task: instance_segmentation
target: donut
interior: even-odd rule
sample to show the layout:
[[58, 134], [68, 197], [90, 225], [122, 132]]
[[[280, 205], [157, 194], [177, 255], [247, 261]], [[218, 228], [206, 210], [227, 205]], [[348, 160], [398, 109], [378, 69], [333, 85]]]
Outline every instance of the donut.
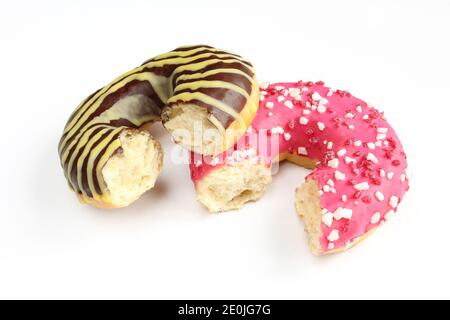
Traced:
[[175, 141], [198, 153], [211, 155], [222, 152], [234, 144], [245, 132], [258, 110], [259, 89], [251, 63], [238, 55], [208, 46], [197, 45], [181, 47], [150, 59], [140, 66], [122, 75], [103, 88], [93, 93], [78, 106], [67, 121], [58, 148], [61, 164], [70, 187], [82, 202], [105, 208], [126, 207], [146, 191], [153, 187], [162, 166], [163, 152], [159, 143], [148, 133], [148, 125], [161, 120]]
[[261, 84], [261, 98], [259, 111], [247, 132], [234, 147], [217, 156], [204, 156], [192, 153], [190, 164], [191, 175], [199, 201], [211, 211], [216, 212], [239, 209], [247, 202], [259, 199], [271, 181], [271, 170], [279, 161], [286, 160], [313, 170], [295, 192], [296, 211], [304, 222], [309, 241], [309, 247], [314, 254], [321, 255], [345, 250], [358, 242], [395, 214], [399, 204], [409, 187], [409, 179], [407, 173], [407, 159], [401, 143], [394, 130], [386, 120], [383, 113], [347, 92], [326, 87], [323, 82], [300, 82], [293, 83]]

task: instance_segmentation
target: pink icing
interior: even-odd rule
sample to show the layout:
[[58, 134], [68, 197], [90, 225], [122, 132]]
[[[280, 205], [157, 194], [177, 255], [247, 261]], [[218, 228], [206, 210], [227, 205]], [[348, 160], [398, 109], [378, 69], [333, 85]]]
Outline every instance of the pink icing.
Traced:
[[[320, 203], [323, 210], [321, 246], [324, 252], [351, 244], [356, 239], [385, 221], [397, 211], [397, 207], [409, 187], [409, 181], [406, 173], [407, 161], [402, 145], [393, 129], [384, 118], [383, 114], [363, 101], [344, 91], [330, 89], [321, 82], [314, 83], [301, 81], [296, 83], [279, 83], [262, 86], [260, 107], [249, 131], [243, 136], [235, 147], [216, 158], [192, 155], [191, 176], [195, 184], [213, 170], [236, 160], [235, 149], [244, 154], [238, 157], [237, 162], [250, 156], [244, 152], [256, 148], [256, 155], [270, 166], [271, 160], [279, 154], [296, 153], [318, 161], [317, 167], [305, 179], [316, 179], [321, 189]], [[269, 139], [277, 139], [279, 149], [271, 150], [264, 144], [256, 144], [255, 136], [262, 133], [268, 135]]]

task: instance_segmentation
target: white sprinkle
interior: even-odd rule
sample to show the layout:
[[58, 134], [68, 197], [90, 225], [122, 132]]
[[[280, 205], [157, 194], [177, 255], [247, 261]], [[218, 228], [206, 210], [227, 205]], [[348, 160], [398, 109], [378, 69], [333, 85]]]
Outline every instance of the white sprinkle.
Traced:
[[382, 193], [379, 191], [378, 190], [375, 194], [376, 198], [380, 201], [384, 201], [384, 197], [383, 193]]
[[279, 85], [274, 88], [278, 91], [280, 91], [284, 89], [286, 87], [282, 86]]
[[334, 169], [338, 168], [339, 164], [339, 160], [336, 158], [334, 159], [333, 159], [329, 161], [328, 162], [328, 166], [332, 168], [336, 168]]
[[357, 106], [356, 109], [358, 113], [362, 113], [362, 107], [361, 106]]
[[314, 92], [312, 95], [312, 99], [315, 101], [319, 101], [322, 97], [321, 96], [318, 92]]
[[332, 187], [334, 187], [334, 183], [332, 179], [329, 179], [327, 182], [328, 185]]
[[330, 192], [330, 186], [328, 185], [324, 185], [323, 187], [323, 191], [326, 192]]
[[401, 174], [400, 176], [400, 180], [401, 182], [405, 182], [406, 178], [406, 175], [405, 174]]
[[328, 142], [327, 147], [328, 150], [331, 150], [333, 146], [333, 142], [329, 141], [331, 142]]
[[347, 202], [347, 197], [348, 196], [344, 195], [343, 194], [342, 199], [343, 202]]
[[345, 155], [347, 151], [345, 150], [347, 149], [342, 149], [338, 151], [337, 154], [340, 158], [341, 157]]
[[274, 107], [274, 103], [269, 101], [269, 103], [268, 101], [265, 105], [266, 108], [271, 109]]
[[277, 99], [278, 102], [281, 102], [285, 100], [285, 97], [283, 96], [278, 96]]
[[347, 176], [343, 173], [337, 170], [335, 172], [335, 179], [339, 181], [344, 181], [346, 177]]
[[371, 224], [375, 224], [379, 222], [381, 218], [381, 214], [378, 212], [376, 212], [376, 213], [372, 215], [371, 220]]
[[284, 102], [284, 106], [285, 106], [290, 109], [292, 109], [294, 106], [292, 102], [292, 101], [289, 100]]
[[333, 242], [339, 240], [339, 231], [335, 229], [331, 231], [327, 238], [330, 242]]
[[376, 143], [375, 141], [375, 146], [377, 147], [381, 147], [382, 146], [382, 142], [381, 141], [377, 141]]
[[348, 127], [350, 130], [354, 130], [355, 128], [355, 126], [351, 124], [349, 125], [348, 126]]
[[354, 146], [358, 147], [362, 146], [362, 142], [359, 140], [358, 140], [354, 142]]
[[317, 111], [320, 113], [325, 113], [326, 111], [326, 107], [322, 105], [320, 105], [317, 107]]
[[300, 95], [301, 94], [301, 90], [298, 88], [289, 88], [289, 95], [294, 98]]
[[312, 105], [311, 108], [311, 110], [315, 111], [317, 108], [317, 106], [316, 105]]
[[383, 140], [386, 139], [386, 134], [379, 133], [378, 135], [377, 133], [377, 138], [375, 139], [379, 140]]
[[382, 168], [380, 171], [380, 175], [383, 179], [384, 178], [386, 174], [384, 170]]
[[287, 89], [283, 89], [282, 92], [282, 93], [285, 97], [288, 96], [289, 92]]
[[265, 100], [265, 96], [264, 95], [260, 95], [260, 101], [264, 101]]
[[260, 91], [260, 94], [265, 96], [266, 95], [269, 93], [266, 91]]
[[330, 242], [328, 245], [328, 250], [332, 250], [336, 247], [335, 246], [334, 244]]
[[394, 176], [394, 172], [390, 172], [386, 174], [388, 175], [387, 176], [388, 180], [392, 180]]
[[412, 174], [410, 169], [408, 168], [406, 168], [405, 171], [406, 178], [409, 180], [411, 180]]
[[325, 127], [324, 123], [320, 122], [318, 122], [317, 125], [320, 131], [324, 131]]
[[306, 125], [308, 123], [308, 119], [305, 117], [301, 117], [299, 123], [303, 125]]
[[319, 195], [322, 196], [324, 194], [322, 190], [319, 190]]
[[378, 163], [378, 160], [376, 156], [372, 153], [368, 153], [367, 158], [367, 160], [371, 161], [375, 163]]
[[312, 114], [311, 113], [311, 111], [307, 109], [305, 109], [304, 111], [303, 109], [303, 114], [306, 115]]
[[333, 215], [336, 220], [347, 219], [351, 219], [352, 215], [352, 210], [350, 209], [340, 207], [338, 208], [337, 208]]
[[308, 153], [306, 149], [307, 148], [302, 147], [299, 147], [298, 150], [298, 154], [303, 155], [308, 155]]
[[356, 163], [356, 160], [352, 158], [348, 157], [345, 157], [345, 160], [346, 164], [352, 163]]
[[368, 144], [367, 142], [367, 147], [372, 150], [374, 150], [376, 146], [375, 145], [374, 143], [370, 142]]
[[395, 213], [395, 211], [393, 210], [388, 211], [385, 215], [384, 218], [386, 221], [392, 218], [392, 217]]
[[333, 91], [331, 90], [329, 90], [327, 94], [327, 97], [329, 97], [333, 95]]
[[306, 104], [305, 104], [307, 108], [311, 108], [311, 103], [308, 101], [306, 101]]
[[388, 128], [379, 128], [378, 127], [377, 132], [380, 133], [386, 134], [388, 132]]
[[369, 118], [369, 116], [367, 115], [365, 115], [361, 118], [364, 120], [368, 120]]
[[325, 213], [327, 214], [322, 215], [322, 221], [326, 226], [331, 227], [333, 220], [333, 214], [329, 212]]
[[395, 196], [391, 196], [390, 201], [389, 199], [389, 204], [392, 208], [396, 208], [398, 206], [399, 198]]
[[351, 119], [352, 119], [356, 116], [352, 113], [347, 113], [345, 117]]
[[321, 98], [319, 102], [319, 104], [324, 105], [328, 103], [328, 99], [324, 98]]
[[198, 167], [202, 165], [202, 160], [198, 160], [195, 165], [197, 166], [195, 167]]
[[337, 193], [336, 189], [332, 187], [330, 190], [333, 194], [336, 194]]
[[271, 129], [271, 131], [272, 134], [282, 134], [284, 133], [284, 129], [282, 127], [278, 126]]
[[274, 114], [272, 112], [268, 112], [268, 116], [272, 116]]
[[354, 185], [354, 188], [357, 190], [362, 191], [371, 189], [370, 188], [370, 184], [369, 186], [368, 182], [364, 182]]
[[259, 87], [264, 90], [265, 90], [269, 87], [270, 83], [268, 82], [264, 82], [260, 83]]
[[211, 166], [215, 166], [219, 163], [219, 159], [218, 157], [214, 157], [210, 163]]
[[284, 138], [287, 142], [288, 141], [291, 139], [291, 134], [289, 133], [284, 133]]

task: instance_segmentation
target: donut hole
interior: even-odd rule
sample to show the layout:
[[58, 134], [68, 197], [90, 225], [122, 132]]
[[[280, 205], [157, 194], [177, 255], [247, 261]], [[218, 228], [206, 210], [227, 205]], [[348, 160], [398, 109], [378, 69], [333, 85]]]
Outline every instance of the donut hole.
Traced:
[[163, 157], [163, 152], [159, 142], [153, 139], [151, 135], [147, 131], [125, 130], [120, 136], [121, 147], [120, 152], [116, 152], [107, 162], [102, 170], [102, 174], [111, 197], [111, 202], [114, 207], [124, 207], [135, 201], [144, 193], [153, 187], [162, 167]]
[[265, 191], [267, 186], [271, 181], [271, 170], [264, 164], [256, 164], [245, 161], [238, 164], [223, 166], [217, 169], [197, 183], [196, 187], [198, 200], [208, 208], [212, 212], [220, 212], [239, 209], [242, 208], [245, 203], [259, 199]]
[[188, 149], [200, 154], [213, 155], [220, 153], [223, 149], [223, 141], [224, 133], [219, 130], [221, 125], [206, 109], [194, 104], [179, 104], [163, 110], [162, 117], [165, 128], [170, 132], [175, 143], [181, 144], [187, 147]]

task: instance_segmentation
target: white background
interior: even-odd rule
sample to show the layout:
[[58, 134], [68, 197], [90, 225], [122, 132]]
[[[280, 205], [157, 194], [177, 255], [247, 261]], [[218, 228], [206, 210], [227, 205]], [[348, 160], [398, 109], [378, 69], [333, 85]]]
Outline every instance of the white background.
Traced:
[[[450, 298], [450, 209], [449, 205], [450, 181], [449, 146], [450, 1], [178, 1], [2, 1], [0, 11], [1, 167], [0, 202], [0, 298], [348, 298]], [[208, 44], [237, 52], [249, 58], [256, 66], [260, 81], [325, 80], [329, 86], [348, 90], [383, 110], [403, 141], [413, 174], [412, 187], [395, 218], [366, 241], [346, 253], [327, 257], [314, 257], [308, 250], [303, 226], [294, 209], [293, 193], [308, 171], [285, 163], [263, 198], [239, 211], [223, 214], [209, 214], [196, 200], [187, 167], [169, 162], [173, 146], [162, 130], [155, 130], [164, 143], [167, 159], [157, 187], [127, 209], [104, 211], [81, 205], [66, 186], [57, 154], [57, 143], [68, 116], [85, 96], [148, 58], [181, 45], [198, 43]]]

